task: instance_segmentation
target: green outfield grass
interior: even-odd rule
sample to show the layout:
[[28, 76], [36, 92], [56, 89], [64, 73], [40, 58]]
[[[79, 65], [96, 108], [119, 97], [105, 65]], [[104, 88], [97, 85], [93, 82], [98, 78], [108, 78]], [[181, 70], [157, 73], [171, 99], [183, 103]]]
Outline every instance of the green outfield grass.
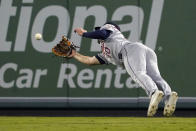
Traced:
[[15, 130], [22, 131], [62, 131], [115, 131], [196, 131], [196, 118], [146, 118], [126, 117], [0, 117], [0, 131], [17, 131]]

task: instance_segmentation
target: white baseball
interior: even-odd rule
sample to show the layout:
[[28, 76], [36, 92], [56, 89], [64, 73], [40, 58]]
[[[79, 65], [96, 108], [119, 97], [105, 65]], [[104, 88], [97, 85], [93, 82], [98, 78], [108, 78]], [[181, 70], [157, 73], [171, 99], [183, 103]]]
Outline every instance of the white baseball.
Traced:
[[35, 35], [35, 39], [38, 40], [42, 39], [42, 35], [40, 33], [36, 33]]

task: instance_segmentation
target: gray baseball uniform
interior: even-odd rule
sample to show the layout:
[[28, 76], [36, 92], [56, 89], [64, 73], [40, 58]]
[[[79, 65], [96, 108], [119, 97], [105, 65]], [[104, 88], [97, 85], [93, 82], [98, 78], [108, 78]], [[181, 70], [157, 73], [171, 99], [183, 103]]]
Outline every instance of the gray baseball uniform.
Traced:
[[100, 28], [112, 31], [111, 35], [106, 39], [101, 41], [101, 43], [102, 53], [101, 53], [97, 55], [103, 62], [108, 64], [111, 63], [115, 65], [124, 66], [129, 75], [131, 76], [133, 80], [137, 82], [146, 92], [149, 97], [152, 93], [159, 88], [161, 88], [164, 92], [166, 96], [170, 95], [171, 93], [171, 89], [169, 85], [167, 83], [161, 76], [158, 67], [157, 61], [157, 57], [154, 51], [141, 43], [137, 42], [132, 43], [125, 39], [121, 32], [112, 25], [110, 24], [106, 24]]

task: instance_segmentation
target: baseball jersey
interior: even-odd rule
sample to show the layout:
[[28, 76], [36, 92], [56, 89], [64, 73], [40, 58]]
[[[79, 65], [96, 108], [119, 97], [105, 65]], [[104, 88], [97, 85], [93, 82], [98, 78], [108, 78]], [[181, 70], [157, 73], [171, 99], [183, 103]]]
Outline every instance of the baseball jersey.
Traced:
[[[114, 28], [116, 27], [110, 24], [107, 24], [103, 25], [100, 29], [100, 30], [104, 29], [109, 30], [112, 32], [108, 38], [104, 40], [100, 40], [101, 47], [102, 53], [98, 54], [96, 57], [99, 61], [103, 61], [105, 62], [104, 63], [109, 64], [120, 65], [122, 64], [121, 60], [119, 58], [119, 54], [124, 44], [129, 43], [130, 43], [117, 28]], [[100, 62], [101, 63], [103, 63], [104, 62]]]

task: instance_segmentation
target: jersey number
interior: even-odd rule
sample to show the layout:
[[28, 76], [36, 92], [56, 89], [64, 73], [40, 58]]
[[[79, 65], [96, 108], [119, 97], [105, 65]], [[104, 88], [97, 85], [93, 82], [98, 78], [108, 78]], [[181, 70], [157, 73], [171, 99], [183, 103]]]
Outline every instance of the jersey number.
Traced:
[[102, 54], [103, 52], [103, 54], [108, 56], [111, 57], [111, 52], [109, 48], [107, 46], [106, 48], [103, 41], [101, 44]]

